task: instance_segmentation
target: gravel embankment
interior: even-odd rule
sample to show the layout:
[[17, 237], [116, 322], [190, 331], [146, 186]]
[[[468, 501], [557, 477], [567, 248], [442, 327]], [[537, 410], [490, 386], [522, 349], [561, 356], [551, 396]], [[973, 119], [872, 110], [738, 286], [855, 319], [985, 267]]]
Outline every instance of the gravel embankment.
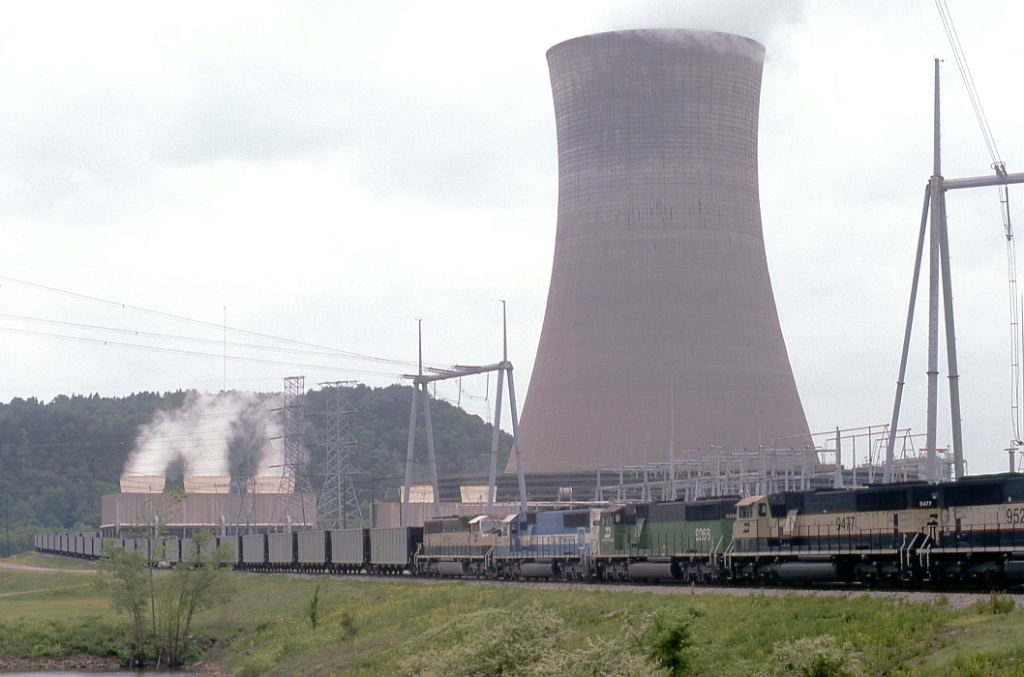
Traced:
[[[991, 591], [915, 590], [868, 590], [857, 588], [813, 587], [788, 588], [782, 587], [709, 586], [667, 585], [646, 585], [622, 583], [604, 585], [600, 584], [563, 582], [505, 581], [472, 579], [436, 578], [418, 578], [410, 576], [370, 576], [363, 574], [333, 574], [340, 578], [370, 582], [414, 582], [427, 585], [460, 582], [471, 585], [480, 585], [502, 587], [517, 587], [540, 590], [581, 590], [676, 595], [719, 595], [783, 597], [787, 595], [854, 598], [864, 596], [880, 599], [900, 600], [913, 603], [934, 603], [944, 598], [950, 607], [958, 609], [966, 608], [980, 601], [990, 601]], [[1001, 593], [1008, 599], [1013, 599], [1017, 607], [1024, 607], [1024, 592], [1016, 591], [1011, 593]], [[316, 575], [291, 573], [291, 577], [304, 578]], [[266, 575], [259, 573], [253, 573], [249, 575]]]

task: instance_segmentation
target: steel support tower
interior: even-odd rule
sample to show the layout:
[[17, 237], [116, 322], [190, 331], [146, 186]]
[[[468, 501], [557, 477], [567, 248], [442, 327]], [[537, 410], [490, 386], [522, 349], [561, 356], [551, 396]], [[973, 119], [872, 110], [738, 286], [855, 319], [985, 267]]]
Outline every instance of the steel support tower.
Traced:
[[317, 509], [317, 524], [320, 529], [337, 529], [363, 526], [363, 516], [355, 489], [354, 480], [359, 473], [350, 462], [350, 448], [359, 444], [351, 434], [350, 419], [357, 412], [353, 405], [347, 387], [351, 383], [338, 381], [321, 383], [325, 399], [324, 415], [326, 420], [326, 456], [324, 478]]
[[[904, 387], [918, 286], [921, 275], [925, 236], [929, 236], [928, 264], [929, 268], [929, 290], [926, 443], [928, 481], [937, 482], [941, 480], [936, 446], [938, 409], [939, 341], [940, 290], [946, 347], [954, 477], [959, 480], [965, 474], [958, 370], [945, 193], [950, 190], [1024, 183], [1024, 173], [1007, 174], [1002, 164], [994, 165], [995, 175], [954, 179], [943, 178], [941, 166], [940, 89], [940, 60], [934, 61], [933, 143], [933, 172], [926, 186], [908, 311], [890, 430], [897, 430]], [[888, 444], [884, 477], [885, 484], [894, 480], [893, 471], [895, 437], [891, 437]], [[1013, 236], [1008, 229], [1007, 239]]]
[[[308, 524], [316, 507], [305, 498], [313, 495], [307, 470], [308, 457], [305, 444], [306, 410], [304, 376], [294, 376], [284, 378], [283, 427], [284, 450], [281, 479], [273, 522], [277, 529], [288, 528], [295, 523]], [[287, 497], [293, 493], [302, 497], [296, 505], [290, 502]], [[300, 514], [291, 514], [296, 510]]]

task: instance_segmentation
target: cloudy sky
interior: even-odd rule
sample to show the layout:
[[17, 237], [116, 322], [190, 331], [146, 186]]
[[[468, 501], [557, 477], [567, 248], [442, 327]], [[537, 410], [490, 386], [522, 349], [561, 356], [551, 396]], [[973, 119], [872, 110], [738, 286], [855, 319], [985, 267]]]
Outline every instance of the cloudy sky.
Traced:
[[[305, 374], [308, 385], [341, 379], [383, 386], [415, 368], [417, 319], [423, 319], [425, 361], [439, 366], [497, 361], [501, 348], [501, 298], [508, 302], [510, 352], [522, 405], [542, 322], [553, 249], [557, 184], [555, 132], [545, 50], [561, 40], [604, 30], [657, 27], [714, 29], [748, 35], [766, 45], [760, 129], [760, 184], [766, 246], [781, 322], [809, 422], [814, 432], [889, 422], [924, 186], [931, 171], [932, 59], [952, 56], [931, 0], [837, 2], [587, 2], [412, 2], [103, 4], [10, 2], [0, 9], [0, 400], [97, 392], [106, 396], [177, 388], [277, 390], [284, 376]], [[1002, 470], [1011, 429], [1007, 253], [995, 189], [952, 192], [948, 201], [966, 454], [972, 472]], [[1002, 157], [1011, 171], [1024, 171], [1024, 137], [1021, 133], [1024, 3], [948, 0]], [[943, 64], [944, 175], [954, 177], [988, 174], [990, 161], [953, 60]], [[924, 312], [917, 319], [902, 423], [924, 432]], [[486, 378], [438, 388], [438, 394], [485, 416]], [[948, 414], [940, 419], [940, 444], [949, 441]]]

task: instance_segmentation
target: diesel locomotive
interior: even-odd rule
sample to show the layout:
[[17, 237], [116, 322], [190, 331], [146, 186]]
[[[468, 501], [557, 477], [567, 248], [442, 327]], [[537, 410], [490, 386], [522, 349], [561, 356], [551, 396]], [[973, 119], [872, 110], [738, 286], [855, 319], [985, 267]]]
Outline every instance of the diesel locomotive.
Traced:
[[[427, 520], [423, 527], [353, 529], [219, 536], [210, 543], [233, 548], [235, 566], [242, 570], [381, 574], [468, 578], [667, 582], [721, 584], [850, 584], [887, 587], [1009, 587], [1024, 584], [1024, 474], [976, 476], [945, 483], [910, 482], [844, 490], [806, 490], [757, 495], [563, 509], [552, 507], [507, 516], [443, 517]], [[196, 546], [190, 539], [102, 538], [97, 534], [38, 534], [34, 545], [39, 551], [94, 558], [115, 547], [142, 551], [170, 564], [188, 560]]]

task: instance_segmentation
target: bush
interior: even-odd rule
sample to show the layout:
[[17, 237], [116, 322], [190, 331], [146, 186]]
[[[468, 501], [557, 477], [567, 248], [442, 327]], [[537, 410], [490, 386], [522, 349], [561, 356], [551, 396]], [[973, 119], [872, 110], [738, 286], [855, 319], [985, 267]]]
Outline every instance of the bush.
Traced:
[[851, 645], [844, 643], [839, 643], [837, 639], [829, 634], [812, 638], [802, 638], [791, 642], [776, 644], [765, 669], [762, 673], [763, 677], [860, 677], [862, 673], [860, 662], [853, 654]]
[[[668, 651], [675, 657], [680, 647], [675, 641], [679, 625], [674, 621], [659, 626], [657, 614], [646, 614], [639, 629], [631, 627], [629, 615], [623, 623], [623, 632], [612, 638], [587, 638], [585, 647], [570, 650], [562, 647], [570, 640], [571, 634], [563, 619], [555, 612], [536, 604], [524, 610], [508, 613], [485, 612], [471, 615], [468, 623], [450, 623], [433, 640], [447, 639], [453, 643], [448, 649], [431, 648], [408, 659], [402, 666], [402, 672], [409, 677], [541, 677], [551, 675], [562, 677], [668, 677], [674, 673], [658, 664], [656, 657], [659, 651]], [[630, 640], [646, 636], [665, 639], [671, 649], [660, 649], [651, 644], [647, 650]], [[487, 625], [485, 620], [498, 617], [497, 621]]]
[[484, 677], [501, 676], [505, 677], [528, 676], [532, 674], [534, 665], [555, 649], [560, 640], [565, 637], [564, 621], [552, 611], [535, 605], [525, 610], [508, 614], [495, 625], [474, 630], [452, 626], [457, 643], [445, 650], [430, 649], [412, 658], [403, 666], [405, 673], [411, 677]]
[[587, 638], [587, 645], [583, 648], [571, 651], [556, 651], [546, 656], [534, 666], [531, 674], [536, 677], [549, 675], [563, 677], [667, 677], [670, 673], [652, 662], [647, 656], [631, 651], [623, 638], [606, 639], [602, 638], [593, 639]]
[[1012, 612], [1015, 607], [1015, 601], [1004, 593], [992, 590], [988, 600], [977, 602], [971, 606], [979, 614], [993, 614], [991, 615], [1006, 614]]
[[114, 609], [127, 614], [131, 622], [131, 632], [121, 653], [129, 655], [132, 666], [144, 666], [155, 660], [156, 666], [180, 667], [187, 658], [196, 655], [190, 650], [191, 626], [196, 613], [228, 600], [230, 589], [222, 567], [231, 560], [231, 552], [223, 546], [217, 548], [211, 557], [206, 554], [204, 547], [210, 537], [208, 533], [197, 533], [194, 537], [196, 548], [193, 558], [177, 563], [169, 574], [158, 578], [153, 575], [153, 567], [162, 555], [156, 552], [148, 562], [140, 552], [111, 547], [99, 561], [95, 586], [109, 596]]

